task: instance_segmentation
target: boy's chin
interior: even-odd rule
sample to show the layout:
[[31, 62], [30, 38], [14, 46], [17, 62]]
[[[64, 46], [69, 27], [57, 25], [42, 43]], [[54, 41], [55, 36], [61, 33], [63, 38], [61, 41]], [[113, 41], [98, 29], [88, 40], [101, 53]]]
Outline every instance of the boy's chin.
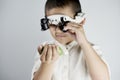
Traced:
[[73, 41], [74, 40], [69, 41], [59, 40], [58, 42], [64, 45], [66, 45]]

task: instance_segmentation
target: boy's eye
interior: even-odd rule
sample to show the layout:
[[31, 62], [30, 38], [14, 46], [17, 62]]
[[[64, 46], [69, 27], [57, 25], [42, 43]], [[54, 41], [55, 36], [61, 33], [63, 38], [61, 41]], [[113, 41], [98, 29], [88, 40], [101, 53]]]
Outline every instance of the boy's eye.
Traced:
[[49, 27], [57, 27], [57, 25], [53, 24], [48, 24]]

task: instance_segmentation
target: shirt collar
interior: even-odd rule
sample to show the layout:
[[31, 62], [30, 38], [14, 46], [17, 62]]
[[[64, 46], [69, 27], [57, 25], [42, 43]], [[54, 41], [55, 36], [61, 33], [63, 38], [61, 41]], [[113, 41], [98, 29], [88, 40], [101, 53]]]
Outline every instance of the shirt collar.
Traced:
[[57, 41], [55, 41], [58, 45], [62, 47], [68, 49], [66, 50], [70, 50], [70, 49], [78, 44], [76, 41], [73, 41], [66, 45], [64, 45], [62, 44]]
[[65, 45], [66, 49], [68, 49], [68, 50], [77, 45], [77, 42], [75, 41], [70, 42], [69, 44]]

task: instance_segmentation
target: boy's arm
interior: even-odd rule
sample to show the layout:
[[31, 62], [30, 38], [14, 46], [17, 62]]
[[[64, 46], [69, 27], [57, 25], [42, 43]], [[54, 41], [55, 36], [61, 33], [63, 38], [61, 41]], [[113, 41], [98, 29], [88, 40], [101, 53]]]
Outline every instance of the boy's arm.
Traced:
[[37, 72], [35, 72], [33, 80], [51, 80], [53, 72], [54, 66], [53, 64], [41, 64], [41, 65]]
[[108, 68], [107, 66], [101, 58], [96, 52], [90, 44], [91, 43], [86, 42], [82, 44], [81, 47], [83, 51], [87, 66], [88, 69], [91, 77], [92, 79], [93, 80], [110, 80], [110, 78]]
[[[58, 59], [59, 55], [57, 52], [57, 49], [58, 47], [54, 45], [46, 45], [48, 44], [45, 45], [40, 58], [41, 60], [41, 64], [39, 68], [34, 74], [33, 80], [51, 80], [52, 78], [53, 73], [54, 69], [55, 61]], [[38, 50], [39, 52], [40, 54], [41, 52], [42, 46], [39, 46]]]
[[86, 63], [89, 70], [90, 75], [91, 75], [92, 80], [110, 80], [109, 74], [107, 66], [104, 62], [100, 57], [101, 56], [98, 56], [96, 52], [92, 47], [87, 40], [87, 39], [84, 32], [83, 25], [85, 23], [85, 19], [79, 24], [72, 22], [68, 23], [67, 25], [64, 29], [64, 30], [68, 30], [68, 31], [71, 35], [78, 43], [82, 49], [85, 56]]

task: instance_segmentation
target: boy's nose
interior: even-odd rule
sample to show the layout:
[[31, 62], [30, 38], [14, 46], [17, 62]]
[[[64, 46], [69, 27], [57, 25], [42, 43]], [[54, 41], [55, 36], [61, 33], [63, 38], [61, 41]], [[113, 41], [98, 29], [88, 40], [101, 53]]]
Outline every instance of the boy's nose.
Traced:
[[59, 27], [58, 25], [55, 30], [57, 31], [55, 32], [62, 32]]

